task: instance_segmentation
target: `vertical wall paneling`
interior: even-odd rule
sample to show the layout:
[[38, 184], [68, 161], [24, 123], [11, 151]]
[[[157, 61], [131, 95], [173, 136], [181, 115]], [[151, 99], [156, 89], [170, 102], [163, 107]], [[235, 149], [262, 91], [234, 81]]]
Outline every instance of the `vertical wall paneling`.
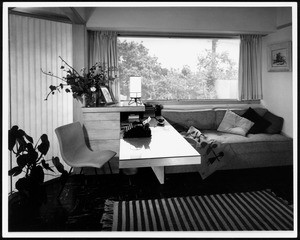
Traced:
[[[72, 95], [64, 92], [50, 96], [47, 101], [44, 100], [50, 90], [48, 86], [60, 84], [60, 80], [41, 73], [41, 69], [47, 72], [52, 72], [56, 75], [62, 77], [63, 73], [60, 69], [61, 63], [59, 55], [72, 66], [72, 25], [69, 24], [10, 14], [9, 17], [9, 54], [10, 64], [9, 68], [10, 82], [10, 126], [17, 125], [30, 135], [36, 143], [41, 135], [47, 133], [50, 143], [50, 148], [46, 158], [52, 167], [51, 156], [57, 156], [61, 159], [58, 142], [54, 130], [57, 127], [69, 123], [73, 121], [73, 102]], [[49, 180], [60, 175], [54, 168], [55, 173], [53, 174], [46, 170], [45, 181]], [[13, 177], [11, 189], [13, 189], [17, 178]], [[15, 159], [11, 159], [13, 167], [15, 164]], [[67, 171], [68, 169], [67, 165], [61, 160]]]

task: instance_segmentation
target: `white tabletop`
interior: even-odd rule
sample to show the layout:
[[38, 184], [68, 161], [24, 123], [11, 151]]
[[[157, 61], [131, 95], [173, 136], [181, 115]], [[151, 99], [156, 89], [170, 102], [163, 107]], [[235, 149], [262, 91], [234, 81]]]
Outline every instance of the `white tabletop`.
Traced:
[[[152, 119], [150, 123], [152, 136], [151, 138], [132, 138], [120, 139], [120, 149], [119, 168], [125, 168], [131, 166], [130, 161], [135, 163], [137, 166], [135, 167], [149, 166], [159, 166], [176, 165], [195, 164], [200, 163], [200, 154], [165, 120], [165, 126], [156, 126], [156, 120]], [[143, 160], [152, 160], [150, 161], [141, 161]], [[153, 159], [160, 160], [159, 162]]]

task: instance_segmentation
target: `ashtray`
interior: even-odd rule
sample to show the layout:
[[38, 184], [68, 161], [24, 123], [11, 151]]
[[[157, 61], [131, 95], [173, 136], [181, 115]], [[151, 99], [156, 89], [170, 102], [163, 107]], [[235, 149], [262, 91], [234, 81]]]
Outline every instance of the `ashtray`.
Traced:
[[164, 118], [156, 118], [157, 122], [157, 125], [160, 126], [164, 126]]

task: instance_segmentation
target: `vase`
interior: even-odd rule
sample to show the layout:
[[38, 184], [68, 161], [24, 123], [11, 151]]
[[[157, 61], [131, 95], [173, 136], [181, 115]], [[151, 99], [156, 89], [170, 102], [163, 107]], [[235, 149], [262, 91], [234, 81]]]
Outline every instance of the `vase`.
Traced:
[[85, 94], [84, 97], [84, 106], [87, 107], [97, 107], [97, 101], [98, 97], [96, 92], [91, 93], [93, 94]]
[[81, 102], [81, 106], [84, 107], [85, 107], [86, 103], [85, 105], [85, 96], [83, 95], [74, 97], [80, 104]]
[[82, 104], [83, 107], [86, 107], [85, 95], [82, 95], [79, 99]]

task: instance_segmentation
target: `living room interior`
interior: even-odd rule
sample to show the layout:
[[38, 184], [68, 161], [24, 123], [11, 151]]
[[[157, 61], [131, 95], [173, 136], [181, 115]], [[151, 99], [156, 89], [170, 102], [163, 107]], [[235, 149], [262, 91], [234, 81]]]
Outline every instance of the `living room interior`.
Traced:
[[[296, 3], [288, 2], [284, 4], [269, 3], [255, 6], [174, 3], [168, 6], [153, 3], [146, 6], [137, 3], [113, 5], [81, 4], [70, 7], [63, 3], [52, 5], [10, 3], [4, 6], [4, 57], [3, 65], [4, 73], [3, 95], [5, 96], [3, 118], [4, 134], [6, 153], [9, 160], [3, 167], [3, 198], [6, 221], [3, 227], [8, 235], [19, 236], [23, 233], [47, 233], [51, 236], [61, 232], [75, 236], [77, 232], [94, 236], [121, 236], [112, 234], [127, 231], [135, 234], [141, 231], [158, 231], [162, 232], [193, 231], [210, 234], [226, 231], [237, 233], [261, 230], [260, 234], [294, 234], [296, 230], [293, 211], [297, 206], [297, 100], [296, 27]], [[209, 41], [208, 55], [198, 55], [195, 69], [204, 71], [203, 75], [193, 75], [193, 68], [181, 66], [178, 75], [175, 68], [167, 70], [158, 53], [153, 58], [146, 42], [154, 38], [165, 49], [172, 41], [192, 44], [192, 40]], [[89, 89], [90, 99], [78, 87], [79, 76], [87, 79], [96, 71], [103, 84]], [[195, 84], [192, 80], [208, 74], [213, 77], [226, 76], [215, 81], [214, 89], [209, 93], [208, 80]], [[28, 184], [19, 180], [33, 177], [42, 182], [36, 189], [27, 191]], [[142, 62], [138, 62], [140, 56], [132, 46], [138, 46], [148, 54]], [[119, 42], [96, 45], [106, 37]], [[158, 77], [152, 72], [159, 67], [165, 74]], [[33, 164], [21, 156], [36, 156]], [[107, 78], [102, 70], [106, 63], [109, 68]], [[240, 217], [248, 207], [251, 214], [247, 217]], [[215, 50], [225, 45], [223, 55]], [[262, 206], [256, 214], [253, 205]], [[116, 54], [105, 55], [108, 48]], [[270, 208], [287, 210], [276, 213]], [[181, 54], [181, 46], [172, 50]], [[197, 207], [202, 204], [206, 206], [202, 212]], [[217, 59], [224, 65], [211, 64]], [[236, 53], [236, 64], [230, 57]], [[30, 194], [39, 202], [33, 204]], [[153, 69], [150, 61], [158, 61]], [[234, 91], [227, 94], [229, 84]], [[189, 82], [179, 83], [177, 77]], [[168, 88], [171, 83], [176, 92]], [[33, 172], [38, 167], [42, 173]], [[131, 39], [139, 39], [130, 45]], [[214, 60], [205, 65], [210, 57]], [[254, 56], [255, 62], [247, 60]], [[37, 193], [42, 188], [42, 197]], [[33, 152], [27, 147], [34, 146]], [[170, 41], [163, 45], [165, 39]]]

